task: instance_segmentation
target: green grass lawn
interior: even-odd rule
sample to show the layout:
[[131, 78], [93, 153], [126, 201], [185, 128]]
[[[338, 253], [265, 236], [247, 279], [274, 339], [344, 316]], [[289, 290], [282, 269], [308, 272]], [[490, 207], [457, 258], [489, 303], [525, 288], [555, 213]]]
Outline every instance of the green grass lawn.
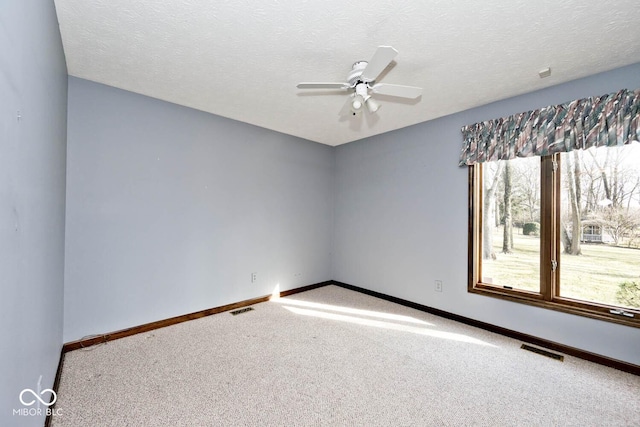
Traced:
[[[582, 244], [582, 255], [576, 256], [561, 254], [560, 263], [560, 292], [561, 296], [608, 304], [620, 305], [616, 298], [616, 292], [623, 281], [640, 281], [640, 249], [616, 247], [603, 244]], [[524, 289], [537, 291], [539, 286], [539, 237], [520, 235], [514, 228], [514, 248], [511, 254], [502, 254], [502, 227], [494, 231], [494, 249], [497, 258], [493, 260], [483, 260], [482, 272], [483, 280], [494, 284], [511, 286], [518, 289]]]

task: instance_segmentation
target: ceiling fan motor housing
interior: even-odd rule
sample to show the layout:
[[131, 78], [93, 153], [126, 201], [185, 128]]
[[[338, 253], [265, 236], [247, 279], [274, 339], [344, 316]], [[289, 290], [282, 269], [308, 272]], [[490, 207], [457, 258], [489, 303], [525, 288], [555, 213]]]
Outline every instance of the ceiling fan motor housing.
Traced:
[[368, 63], [367, 61], [359, 61], [354, 63], [351, 71], [348, 75], [347, 80], [351, 87], [355, 87], [357, 83], [362, 81], [361, 76], [365, 68], [367, 67]]

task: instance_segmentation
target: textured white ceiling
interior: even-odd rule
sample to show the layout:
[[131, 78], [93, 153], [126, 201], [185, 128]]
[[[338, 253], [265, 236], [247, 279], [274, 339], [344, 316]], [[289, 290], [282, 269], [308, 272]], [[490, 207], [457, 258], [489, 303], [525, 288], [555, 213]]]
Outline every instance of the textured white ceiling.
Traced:
[[[329, 145], [336, 145], [393, 130], [487, 103], [640, 61], [640, 0], [405, 0], [382, 1], [378, 0], [270, 0], [266, 1], [218, 0], [55, 0], [69, 74]], [[343, 118], [337, 115], [345, 101], [345, 92], [297, 90], [298, 81], [344, 81], [354, 61], [370, 59], [378, 45], [392, 45], [400, 53], [378, 82], [424, 87], [422, 99], [410, 102], [379, 96], [382, 108], [375, 114]], [[537, 71], [551, 66], [552, 76], [541, 80]]]

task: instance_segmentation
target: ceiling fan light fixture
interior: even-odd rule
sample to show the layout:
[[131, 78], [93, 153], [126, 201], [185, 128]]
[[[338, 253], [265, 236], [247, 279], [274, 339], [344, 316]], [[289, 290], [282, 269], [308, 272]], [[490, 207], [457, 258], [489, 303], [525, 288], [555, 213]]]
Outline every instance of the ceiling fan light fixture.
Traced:
[[380, 104], [375, 101], [372, 97], [369, 97], [365, 102], [365, 104], [369, 113], [374, 113], [380, 108]]
[[354, 115], [360, 113], [363, 109], [365, 102], [362, 96], [358, 95], [355, 95], [351, 104], [351, 111]]

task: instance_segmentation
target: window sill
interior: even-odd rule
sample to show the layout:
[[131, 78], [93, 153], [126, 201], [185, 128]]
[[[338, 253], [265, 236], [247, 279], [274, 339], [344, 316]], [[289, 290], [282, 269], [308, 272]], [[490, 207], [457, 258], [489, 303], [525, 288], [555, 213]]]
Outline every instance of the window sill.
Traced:
[[634, 314], [633, 318], [626, 317], [609, 313], [609, 309], [620, 309], [616, 307], [604, 305], [588, 304], [581, 301], [564, 298], [557, 298], [552, 301], [543, 300], [541, 295], [532, 292], [510, 291], [490, 285], [483, 284], [479, 284], [469, 288], [469, 292], [477, 294], [514, 302], [521, 303], [538, 307], [600, 320], [619, 324], [632, 327], [640, 328], [640, 311], [631, 309], [625, 309], [625, 311]]

